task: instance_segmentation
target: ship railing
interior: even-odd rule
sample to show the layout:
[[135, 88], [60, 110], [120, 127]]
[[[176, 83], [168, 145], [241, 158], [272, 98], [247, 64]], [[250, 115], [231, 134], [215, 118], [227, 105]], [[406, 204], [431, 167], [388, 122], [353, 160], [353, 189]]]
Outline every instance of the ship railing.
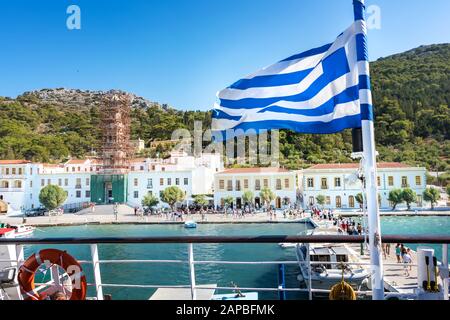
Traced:
[[[95, 299], [104, 300], [103, 288], [138, 288], [157, 289], [161, 288], [182, 289], [190, 289], [192, 300], [197, 300], [197, 289], [225, 290], [232, 291], [237, 289], [241, 291], [278, 292], [281, 298], [285, 292], [303, 292], [308, 293], [309, 300], [313, 298], [313, 294], [328, 294], [332, 290], [313, 288], [310, 276], [306, 288], [287, 288], [280, 284], [276, 287], [238, 287], [216, 286], [210, 287], [203, 285], [197, 285], [195, 271], [195, 265], [296, 265], [303, 264], [307, 266], [308, 274], [311, 274], [313, 266], [323, 264], [339, 265], [341, 262], [305, 261], [233, 261], [211, 260], [194, 260], [194, 244], [245, 244], [306, 243], [325, 243], [344, 244], [357, 243], [362, 244], [368, 240], [361, 236], [331, 235], [307, 235], [303, 236], [198, 236], [152, 237], [120, 237], [98, 238], [37, 238], [0, 239], [0, 245], [15, 245], [18, 258], [14, 260], [0, 260], [0, 262], [7, 262], [18, 265], [23, 264], [23, 245], [45, 245], [49, 244], [68, 245], [90, 245], [91, 260], [78, 260], [81, 265], [92, 265], [94, 283], [88, 283], [88, 287], [94, 287], [96, 292]], [[175, 285], [119, 284], [102, 282], [100, 266], [107, 264], [138, 264], [187, 264], [189, 268], [190, 284], [182, 285]], [[187, 244], [188, 260], [174, 260], [136, 259], [131, 260], [117, 259], [99, 260], [99, 244], [183, 244]], [[445, 297], [448, 301], [449, 284], [448, 269], [448, 245], [450, 241], [450, 236], [416, 236], [412, 235], [406, 236], [391, 235], [382, 237], [382, 243], [430, 244], [442, 245], [442, 260], [440, 264], [440, 272], [445, 275], [442, 283]], [[343, 262], [346, 266], [363, 266], [370, 267], [370, 262]], [[391, 297], [404, 297], [409, 295], [402, 292], [386, 292]], [[357, 289], [356, 294], [369, 297], [373, 291]], [[36, 283], [37, 289], [43, 288], [51, 283]], [[399, 263], [384, 263], [384, 266], [399, 266]], [[407, 266], [418, 267], [415, 263]]]

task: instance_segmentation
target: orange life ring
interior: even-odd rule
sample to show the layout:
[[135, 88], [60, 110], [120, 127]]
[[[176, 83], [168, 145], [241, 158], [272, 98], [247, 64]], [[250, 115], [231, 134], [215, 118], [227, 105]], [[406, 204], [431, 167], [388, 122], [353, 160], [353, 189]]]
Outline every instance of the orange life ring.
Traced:
[[35, 274], [41, 264], [49, 262], [49, 263], [57, 265], [64, 269], [71, 279], [73, 287], [70, 300], [85, 300], [87, 284], [85, 276], [80, 265], [76, 259], [64, 251], [53, 249], [45, 249], [34, 254], [27, 259], [19, 269], [18, 280], [24, 300], [43, 300], [46, 295], [39, 294], [35, 289]]

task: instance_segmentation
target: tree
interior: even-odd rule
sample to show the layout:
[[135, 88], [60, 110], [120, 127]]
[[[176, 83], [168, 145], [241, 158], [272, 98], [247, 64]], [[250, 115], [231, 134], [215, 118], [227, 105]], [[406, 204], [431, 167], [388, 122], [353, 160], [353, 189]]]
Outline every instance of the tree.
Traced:
[[324, 195], [317, 195], [316, 198], [317, 204], [323, 207], [325, 203], [326, 199]]
[[440, 199], [440, 191], [436, 188], [430, 187], [432, 188], [427, 188], [423, 193], [424, 200], [430, 202], [432, 210], [434, 209], [434, 207]]
[[152, 208], [158, 205], [159, 201], [159, 199], [151, 193], [150, 192], [146, 195], [144, 196], [141, 203], [142, 203], [142, 205], [147, 207]]
[[266, 187], [260, 191], [260, 197], [262, 201], [266, 204], [267, 209], [270, 209], [270, 204], [276, 197], [275, 193], [270, 189]]
[[67, 194], [65, 190], [58, 186], [54, 185], [48, 185], [42, 189], [41, 190], [39, 196], [39, 200], [42, 205], [47, 209], [49, 210], [53, 210], [59, 207], [65, 202], [67, 198]]
[[249, 204], [250, 205], [253, 203], [254, 195], [252, 191], [248, 190], [243, 193], [242, 198], [245, 204]]
[[362, 209], [364, 202], [364, 198], [362, 193], [358, 193], [355, 197], [355, 199]]
[[174, 206], [179, 202], [183, 201], [185, 198], [185, 194], [179, 187], [175, 186], [171, 186], [162, 191], [161, 196], [161, 200], [166, 203], [170, 206], [172, 210], [174, 210]]
[[208, 205], [208, 201], [205, 196], [206, 195], [194, 195], [193, 197], [195, 205], [196, 204], [202, 208], [207, 205]]
[[402, 190], [398, 189], [394, 189], [389, 192], [388, 200], [392, 203], [393, 207], [392, 209], [393, 211], [395, 210], [397, 205], [403, 202], [404, 200], [402, 196]]
[[413, 203], [417, 201], [417, 196], [415, 192], [412, 189], [408, 188], [404, 188], [401, 194], [401, 198], [402, 198], [404, 202], [406, 202], [408, 210], [410, 210], [411, 206], [411, 203]]
[[234, 203], [234, 198], [232, 196], [228, 196], [223, 199], [224, 201], [225, 206], [228, 208]]

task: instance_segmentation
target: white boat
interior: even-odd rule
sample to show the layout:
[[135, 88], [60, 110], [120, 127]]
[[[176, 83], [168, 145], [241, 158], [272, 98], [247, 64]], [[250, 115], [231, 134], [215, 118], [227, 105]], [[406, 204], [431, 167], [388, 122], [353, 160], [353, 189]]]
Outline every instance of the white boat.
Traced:
[[[314, 289], [324, 289], [328, 290], [333, 286], [341, 281], [343, 275], [345, 281], [357, 289], [367, 282], [370, 275], [369, 271], [360, 265], [348, 265], [344, 263], [358, 263], [360, 260], [357, 253], [351, 248], [344, 244], [327, 244], [329, 243], [318, 244], [310, 243], [308, 252], [308, 244], [297, 244], [296, 253], [301, 272], [298, 277], [298, 281], [305, 282], [308, 287], [311, 277], [311, 287]], [[329, 228], [327, 229], [317, 229], [313, 231], [312, 235], [326, 235], [339, 234], [338, 228]], [[309, 255], [309, 261], [313, 262], [310, 275], [308, 263], [308, 253]], [[315, 262], [321, 262], [319, 264], [313, 263]]]
[[188, 221], [187, 220], [184, 224], [184, 227], [187, 228], [195, 228], [197, 227], [197, 223], [195, 221], [191, 220]]
[[282, 248], [285, 249], [290, 248], [294, 248], [298, 245], [295, 243], [279, 243], [278, 245]]
[[13, 228], [15, 231], [15, 236], [18, 237], [23, 237], [31, 235], [35, 230], [36, 228], [34, 227], [22, 224], [18, 224], [20, 225], [12, 225], [11, 228]]

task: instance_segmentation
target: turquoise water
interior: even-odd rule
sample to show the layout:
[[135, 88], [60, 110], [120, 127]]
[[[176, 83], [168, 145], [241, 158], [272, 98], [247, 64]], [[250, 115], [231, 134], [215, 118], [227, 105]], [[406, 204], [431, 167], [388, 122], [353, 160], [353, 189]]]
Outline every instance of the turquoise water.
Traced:
[[[312, 226], [302, 223], [287, 223], [283, 224], [212, 224], [200, 225], [195, 229], [186, 229], [181, 225], [118, 225], [96, 226], [55, 227], [39, 229], [35, 233], [35, 237], [80, 237], [93, 236], [97, 237], [118, 236], [167, 236], [200, 235], [294, 235], [305, 232]], [[162, 285], [189, 285], [189, 273], [188, 266], [183, 264], [101, 264], [102, 283]], [[232, 281], [242, 287], [278, 287], [277, 265], [215, 265], [196, 265], [196, 278], [197, 284], [216, 284], [228, 287]], [[294, 250], [283, 250], [276, 244], [195, 244], [194, 249], [195, 260], [256, 261], [263, 261], [296, 260]], [[118, 259], [130, 259], [187, 260], [187, 244], [134, 244], [124, 245], [108, 244], [99, 246], [99, 254], [101, 260]], [[104, 293], [109, 293], [113, 295], [113, 299], [147, 299], [154, 293], [154, 289], [105, 288]], [[90, 260], [90, 255], [89, 245], [69, 245], [60, 246], [52, 245], [51, 247], [63, 249], [80, 260]], [[299, 283], [296, 279], [298, 272], [298, 266], [286, 266], [286, 276], [287, 286], [298, 288]], [[88, 283], [93, 283], [92, 269], [89, 264], [83, 266]], [[277, 293], [267, 292], [261, 292], [260, 299], [278, 299]], [[33, 252], [44, 247], [31, 246], [25, 248], [25, 256], [29, 256]], [[298, 294], [291, 294], [288, 298], [303, 298]], [[90, 290], [88, 295], [95, 295], [94, 291]]]
[[[197, 229], [186, 229], [181, 225], [118, 225], [96, 226], [53, 227], [36, 230], [35, 237], [82, 237], [137, 236], [228, 235], [295, 235], [303, 233], [309, 228], [309, 224], [282, 223], [278, 224], [213, 224], [199, 225]], [[189, 283], [189, 273], [187, 265], [181, 264], [102, 264], [101, 269], [103, 283], [163, 285], [185, 285]], [[230, 286], [231, 280], [242, 287], [278, 287], [277, 265], [196, 265], [196, 284], [217, 284], [221, 286]], [[196, 260], [276, 261], [289, 260], [296, 260], [294, 249], [282, 249], [276, 244], [196, 244], [194, 250]], [[156, 259], [187, 260], [187, 244], [143, 244], [115, 245], [99, 245], [99, 254], [101, 260], [116, 259]], [[384, 234], [450, 234], [450, 217], [382, 217], [382, 229]], [[114, 299], [147, 299], [153, 294], [154, 289], [105, 288], [104, 293], [112, 294]], [[66, 250], [80, 260], [90, 260], [90, 250], [88, 245], [51, 246]], [[296, 278], [299, 271], [297, 265], [286, 266], [286, 287], [298, 288], [299, 284]], [[269, 292], [260, 292], [260, 299], [278, 299], [277, 293]], [[83, 265], [89, 283], [93, 283], [92, 268], [88, 265]], [[306, 298], [305, 294], [287, 292], [288, 299], [301, 299]], [[43, 247], [29, 246], [25, 250], [26, 256]], [[439, 258], [442, 252], [440, 246], [435, 246]], [[88, 295], [95, 295], [91, 288]], [[418, 246], [410, 245], [414, 249]]]
[[[430, 216], [432, 217], [382, 217], [381, 222], [382, 233], [385, 234], [408, 235], [450, 235], [450, 217]], [[438, 259], [442, 259], [442, 245], [425, 245], [435, 249], [435, 253]], [[420, 245], [410, 244], [405, 244], [415, 250]]]

